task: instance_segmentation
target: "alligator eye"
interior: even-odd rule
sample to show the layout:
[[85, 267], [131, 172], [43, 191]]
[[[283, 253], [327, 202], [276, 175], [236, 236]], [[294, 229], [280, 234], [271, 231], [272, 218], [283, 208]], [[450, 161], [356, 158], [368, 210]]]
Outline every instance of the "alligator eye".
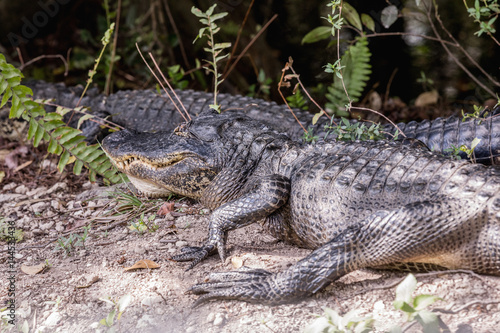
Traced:
[[189, 130], [188, 132], [189, 123], [182, 123], [174, 129], [174, 134], [179, 136], [183, 136], [185, 137], [189, 136]]

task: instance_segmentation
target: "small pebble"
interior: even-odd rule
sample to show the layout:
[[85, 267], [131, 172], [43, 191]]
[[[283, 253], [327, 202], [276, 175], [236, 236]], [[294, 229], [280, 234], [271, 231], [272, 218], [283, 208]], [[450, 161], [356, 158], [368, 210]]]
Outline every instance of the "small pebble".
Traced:
[[24, 184], [22, 185], [21, 185], [16, 188], [15, 188], [14, 192], [18, 194], [26, 194], [28, 190], [28, 189]]
[[224, 318], [225, 319], [223, 314], [219, 313], [218, 312], [215, 316], [215, 320], [213, 321], [213, 325], [216, 326], [222, 326], [224, 322]]
[[181, 241], [177, 241], [175, 245], [177, 246], [175, 247], [183, 247], [188, 245], [188, 242], [180, 240]]
[[61, 321], [62, 317], [62, 315], [58, 312], [52, 312], [48, 317], [45, 322], [45, 325], [50, 327], [54, 327], [55, 326]]
[[3, 188], [4, 191], [8, 191], [13, 189], [17, 187], [17, 184], [15, 183], [10, 183], [6, 185]]

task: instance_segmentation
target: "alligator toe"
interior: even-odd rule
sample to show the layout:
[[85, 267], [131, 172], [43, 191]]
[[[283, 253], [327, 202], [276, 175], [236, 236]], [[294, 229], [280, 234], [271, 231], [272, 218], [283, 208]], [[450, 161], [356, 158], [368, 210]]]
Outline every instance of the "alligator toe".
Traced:
[[181, 251], [182, 253], [172, 257], [171, 260], [179, 262], [192, 261], [187, 270], [191, 269], [199, 263], [210, 255], [214, 253], [216, 249], [214, 245], [205, 245], [201, 247], [184, 247]]

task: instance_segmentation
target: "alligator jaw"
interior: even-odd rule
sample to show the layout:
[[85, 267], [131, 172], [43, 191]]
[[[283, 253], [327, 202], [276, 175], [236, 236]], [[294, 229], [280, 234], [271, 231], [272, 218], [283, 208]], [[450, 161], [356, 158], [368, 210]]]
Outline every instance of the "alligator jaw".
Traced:
[[138, 190], [143, 194], [150, 198], [167, 197], [173, 194], [172, 192], [166, 189], [161, 187], [156, 184], [146, 180], [129, 175], [128, 176], [129, 179], [136, 188]]
[[216, 169], [213, 164], [213, 155], [211, 147], [197, 139], [178, 136], [170, 136], [163, 133], [147, 134], [130, 132], [125, 130], [111, 134], [103, 140], [102, 147], [119, 170], [127, 175], [132, 183], [142, 192], [149, 196], [166, 196], [173, 193], [197, 199], [205, 187], [209, 185], [216, 174]]

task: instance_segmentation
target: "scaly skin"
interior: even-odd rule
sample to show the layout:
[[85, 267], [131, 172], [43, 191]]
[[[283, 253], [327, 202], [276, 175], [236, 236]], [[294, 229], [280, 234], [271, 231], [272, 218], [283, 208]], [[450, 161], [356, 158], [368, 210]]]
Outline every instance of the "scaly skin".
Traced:
[[[397, 124], [406, 136], [418, 139], [435, 151], [445, 153], [446, 149], [463, 145], [470, 147], [472, 140], [477, 137], [482, 140], [475, 150], [475, 158], [477, 162], [485, 164], [500, 164], [500, 117], [490, 117], [500, 112], [500, 108], [496, 108], [485, 121], [470, 119], [463, 122], [458, 117], [440, 118], [430, 121], [403, 123]], [[155, 91], [149, 90], [121, 91], [106, 97], [92, 90], [80, 105], [88, 106], [100, 116], [110, 116], [112, 121], [128, 129], [143, 132], [171, 131], [184, 120], [167, 97], [158, 95]], [[277, 130], [286, 133], [294, 140], [299, 141], [303, 135], [303, 131], [291, 114], [286, 105], [277, 105], [276, 103], [248, 97], [219, 94], [218, 99], [223, 109], [235, 116], [243, 114], [260, 121]], [[61, 84], [54, 85], [39, 81], [35, 81], [30, 84], [37, 98], [55, 98], [62, 105], [72, 107], [76, 105], [83, 89], [78, 87], [66, 87]], [[176, 91], [189, 114], [196, 116], [213, 102], [213, 94], [188, 90], [184, 91]], [[313, 127], [315, 135], [323, 138], [326, 133], [323, 127], [330, 122], [324, 116], [315, 127], [311, 125], [313, 114], [299, 109], [293, 110], [305, 128]], [[101, 130], [98, 124], [88, 121], [83, 133], [93, 141]], [[384, 131], [393, 134], [397, 130], [390, 124], [384, 126]], [[467, 158], [465, 153], [461, 152], [461, 158]]]
[[[191, 292], [202, 295], [196, 304], [215, 299], [232, 299], [273, 304], [287, 302], [313, 294], [338, 278], [356, 269], [389, 265], [397, 263], [426, 263], [452, 269], [469, 269], [479, 273], [500, 275], [500, 169], [450, 160], [412, 143], [388, 142], [324, 142], [313, 145], [301, 145], [251, 119], [207, 111], [191, 122], [177, 128], [174, 133], [136, 134], [127, 131], [114, 133], [103, 140], [103, 147], [121, 171], [125, 172], [139, 189], [146, 192], [152, 188], [178, 193], [197, 199], [212, 210], [207, 241], [201, 247], [189, 247], [172, 259], [179, 261], [192, 261], [191, 267], [216, 251], [225, 260], [225, 242], [228, 231], [256, 222], [261, 222], [265, 229], [279, 239], [314, 250], [311, 254], [286, 270], [275, 274], [259, 270], [246, 269], [242, 271], [212, 275], [213, 281], [192, 286]], [[157, 142], [154, 148], [149, 142]]]

